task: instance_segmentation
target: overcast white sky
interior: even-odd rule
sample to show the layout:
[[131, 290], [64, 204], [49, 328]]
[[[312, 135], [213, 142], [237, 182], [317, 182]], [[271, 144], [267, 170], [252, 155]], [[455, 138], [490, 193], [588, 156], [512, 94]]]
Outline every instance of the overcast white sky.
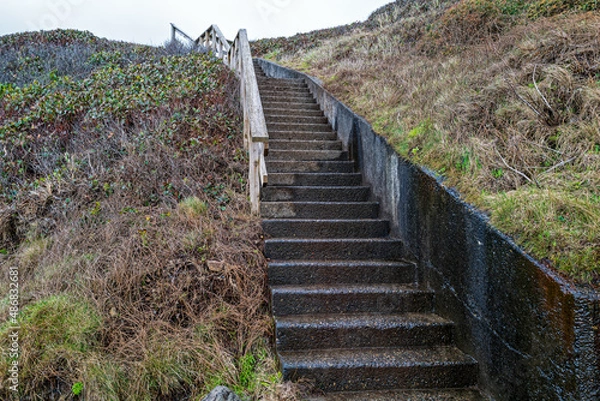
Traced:
[[316, 29], [331, 27], [366, 19], [371, 12], [393, 0], [187, 0], [0, 0], [0, 36], [11, 33], [43, 29], [68, 28], [92, 31], [97, 36], [140, 43], [159, 45], [170, 37], [170, 21], [195, 38], [213, 23], [218, 25], [228, 39], [233, 39], [240, 28], [246, 28], [251, 39], [279, 36], [287, 36]]

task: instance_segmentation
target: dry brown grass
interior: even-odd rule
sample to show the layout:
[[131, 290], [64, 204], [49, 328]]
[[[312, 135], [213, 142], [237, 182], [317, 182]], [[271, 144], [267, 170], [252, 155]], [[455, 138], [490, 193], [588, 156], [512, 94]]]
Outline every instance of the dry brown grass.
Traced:
[[[356, 30], [354, 34], [330, 39], [318, 47], [286, 54], [271, 54], [281, 63], [300, 69], [321, 79], [329, 90], [372, 123], [402, 155], [443, 175], [447, 185], [456, 187], [467, 200], [489, 212], [494, 223], [513, 236], [537, 257], [551, 260], [557, 268], [584, 282], [599, 283], [600, 259], [596, 251], [600, 246], [600, 92], [600, 42], [600, 15], [573, 12], [591, 6], [584, 2], [574, 2], [567, 8], [573, 11], [546, 18], [527, 16], [533, 6], [526, 2], [511, 1], [465, 0], [433, 5], [423, 12], [398, 19], [389, 18], [374, 30]], [[548, 211], [547, 217], [528, 227], [509, 215], [521, 213], [506, 207], [512, 203], [501, 194], [516, 194], [520, 200], [532, 191], [537, 191], [532, 206]], [[560, 197], [562, 205], [573, 205], [571, 197], [583, 202], [588, 213], [564, 212], [565, 207], [547, 207]], [[508, 205], [499, 204], [499, 199], [505, 199]]]
[[[235, 77], [225, 66], [202, 55], [192, 55], [150, 60], [138, 66], [120, 68], [112, 65], [101, 68], [81, 88], [49, 84], [38, 108], [62, 92], [78, 111], [66, 119], [55, 119], [55, 113], [35, 116], [36, 122], [21, 132], [14, 125], [2, 136], [6, 167], [0, 199], [0, 293], [8, 294], [9, 266], [17, 267], [21, 283], [20, 316], [20, 392], [17, 396], [4, 387], [0, 389], [1, 399], [172, 400], [198, 400], [218, 384], [229, 385], [247, 399], [297, 400], [298, 387], [282, 383], [273, 349], [265, 261], [261, 251], [262, 233], [258, 218], [251, 215], [246, 190], [247, 159], [243, 150]], [[87, 96], [103, 96], [115, 79], [120, 83], [112, 101], [105, 101], [95, 108], [78, 106]], [[0, 346], [6, 348], [8, 336], [9, 297], [0, 299]], [[180, 75], [172, 82], [150, 86], [151, 74]], [[5, 381], [11, 358], [0, 357], [0, 380]], [[17, 123], [33, 109], [24, 108], [2, 124]], [[162, 98], [158, 105], [148, 105], [147, 98]], [[0, 96], [0, 107], [6, 112], [8, 101]], [[92, 110], [102, 118], [90, 118]]]

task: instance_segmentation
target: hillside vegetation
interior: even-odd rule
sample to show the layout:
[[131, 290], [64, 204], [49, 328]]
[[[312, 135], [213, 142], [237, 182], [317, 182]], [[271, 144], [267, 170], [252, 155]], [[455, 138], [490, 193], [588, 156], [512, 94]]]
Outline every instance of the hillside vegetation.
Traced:
[[[294, 390], [282, 384], [272, 350], [272, 330], [266, 288], [266, 266], [261, 250], [261, 230], [258, 220], [251, 216], [246, 193], [247, 162], [242, 142], [235, 76], [220, 62], [200, 54], [170, 55], [167, 49], [106, 41], [86, 32], [60, 30], [0, 37], [0, 295], [0, 400], [198, 400], [218, 384], [228, 385], [246, 399], [294, 400]], [[19, 327], [19, 394], [13, 392], [6, 386], [12, 359], [7, 351], [15, 322]], [[19, 314], [14, 311], [9, 293], [10, 277], [16, 271], [20, 281]]]
[[489, 214], [492, 224], [514, 237], [516, 241], [537, 258], [580, 283], [600, 284], [600, 15], [598, 2], [590, 0], [471, 0], [449, 1], [398, 0], [377, 11], [365, 22], [292, 37], [261, 40], [252, 44], [256, 54], [308, 73], [322, 80], [326, 88], [360, 114], [364, 115], [401, 155], [438, 173], [447, 186], [456, 187], [464, 198]]

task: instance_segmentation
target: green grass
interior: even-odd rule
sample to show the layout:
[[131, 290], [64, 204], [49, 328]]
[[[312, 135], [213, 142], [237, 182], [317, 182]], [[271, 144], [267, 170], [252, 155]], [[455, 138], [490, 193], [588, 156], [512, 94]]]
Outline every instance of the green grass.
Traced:
[[[22, 384], [20, 395], [24, 396], [36, 388], [53, 385], [50, 372], [60, 375], [77, 377], [86, 364], [86, 359], [95, 352], [99, 344], [102, 320], [97, 310], [89, 304], [64, 295], [54, 295], [31, 304], [24, 308], [16, 321], [19, 328], [19, 345], [21, 352], [17, 360], [20, 366], [19, 377]], [[0, 339], [3, 348], [8, 349], [8, 332], [14, 330], [15, 325], [6, 323], [0, 327]], [[0, 360], [0, 370], [6, 372], [12, 360], [5, 355]]]

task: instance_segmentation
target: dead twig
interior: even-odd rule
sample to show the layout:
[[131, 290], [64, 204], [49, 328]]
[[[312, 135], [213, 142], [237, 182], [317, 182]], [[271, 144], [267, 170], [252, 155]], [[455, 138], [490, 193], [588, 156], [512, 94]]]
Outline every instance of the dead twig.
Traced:
[[554, 110], [553, 109], [546, 98], [541, 92], [537, 84], [535, 77], [536, 73], [537, 65], [535, 65], [534, 68], [533, 75], [532, 80], [533, 78], [533, 83], [536, 90], [543, 100], [545, 104], [552, 113], [554, 114]]
[[530, 103], [523, 97], [519, 94], [515, 86], [511, 83], [509, 79], [506, 80], [508, 81], [506, 81], [517, 97], [536, 114], [539, 118], [544, 119], [544, 117], [541, 112], [540, 112]]
[[576, 159], [577, 159], [577, 156], [575, 156], [568, 160], [565, 160], [559, 163], [545, 171], [541, 174], [547, 174], [570, 163]]
[[535, 186], [540, 187], [539, 183], [538, 183], [534, 180], [522, 172], [510, 166], [508, 163], [502, 156], [497, 149], [495, 151], [502, 161], [505, 166], [510, 170], [522, 177], [532, 184], [537, 185]]

